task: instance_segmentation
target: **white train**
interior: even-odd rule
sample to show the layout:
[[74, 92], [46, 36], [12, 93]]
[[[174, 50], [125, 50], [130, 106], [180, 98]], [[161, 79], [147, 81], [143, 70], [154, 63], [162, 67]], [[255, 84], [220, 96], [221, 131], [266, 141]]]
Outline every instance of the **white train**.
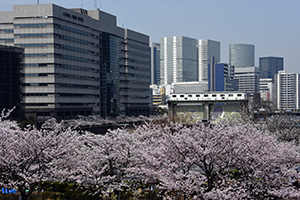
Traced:
[[169, 102], [170, 101], [220, 101], [241, 100], [239, 101], [247, 100], [247, 95], [246, 93], [238, 92], [225, 92], [227, 93], [222, 92], [218, 93], [215, 92], [211, 93], [198, 93], [192, 94], [174, 93], [170, 94]]

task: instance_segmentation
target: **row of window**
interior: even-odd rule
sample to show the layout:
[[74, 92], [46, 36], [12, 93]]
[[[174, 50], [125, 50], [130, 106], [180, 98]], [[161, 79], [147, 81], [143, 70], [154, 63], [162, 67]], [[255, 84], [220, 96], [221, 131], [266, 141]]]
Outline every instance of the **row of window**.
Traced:
[[45, 47], [54, 45], [51, 43], [31, 43], [29, 44], [14, 44], [17, 46], [25, 48], [26, 47]]
[[0, 43], [13, 43], [14, 41], [14, 39], [10, 38], [6, 39], [0, 39]]
[[[64, 97], [76, 97], [91, 98], [99, 98], [99, 95], [91, 94], [76, 94], [72, 93], [74, 94], [66, 93], [58, 93], [57, 96]], [[40, 97], [45, 96], [54, 95], [54, 93], [25, 93], [22, 95], [29, 97], [29, 96], [34, 97], [38, 97], [38, 96]]]
[[[93, 51], [90, 51], [85, 49], [69, 46], [66, 45], [54, 44], [54, 46], [59, 48], [69, 50], [78, 52], [83, 53], [96, 55], [96, 56], [100, 54]], [[27, 47], [44, 47], [53, 46], [53, 43], [31, 43], [29, 44], [16, 44], [16, 46], [19, 46], [24, 48]]]
[[68, 74], [56, 74], [56, 77], [64, 78], [79, 79], [84, 80], [99, 81], [99, 78], [97, 77], [83, 76]]
[[20, 28], [43, 28], [53, 24], [51, 23], [35, 23], [33, 24], [14, 24], [14, 26], [16, 26]]
[[26, 38], [31, 37], [46, 37], [54, 35], [51, 33], [28, 33], [26, 34], [15, 34], [16, 37]]
[[24, 83], [23, 85], [28, 87], [43, 86], [53, 85], [54, 87], [54, 83]]
[[0, 32], [11, 33], [15, 32], [14, 31], [13, 29], [0, 29]]
[[24, 34], [15, 34], [16, 37], [27, 38], [37, 38], [50, 37], [54, 36], [58, 38], [74, 42], [82, 44], [91, 45], [96, 47], [100, 46], [98, 44], [84, 40], [68, 36], [59, 34], [47, 33], [28, 33]]
[[218, 97], [222, 98], [222, 99], [226, 97], [228, 98], [237, 97], [241, 98], [245, 98], [247, 96], [243, 93], [228, 94], [224, 94], [220, 93], [222, 94], [174, 94], [170, 97], [175, 98], [218, 98]]
[[99, 72], [99, 69], [94, 69], [86, 67], [80, 66], [71, 65], [61, 64], [56, 64], [57, 67], [68, 69], [80, 70], [85, 71], [93, 71], [97, 73]]
[[[94, 35], [88, 32], [77, 29], [62, 25], [50, 23], [33, 23], [29, 24], [16, 24], [14, 25], [20, 28], [45, 28], [45, 27], [54, 25], [55, 27], [56, 28], [57, 28], [71, 32], [78, 34], [80, 34], [86, 36], [92, 36], [97, 39], [98, 39], [98, 36], [96, 35]], [[13, 32], [13, 29], [3, 29], [6, 30], [9, 32]], [[1, 28], [0, 30], [1, 32]]]
[[[88, 89], [99, 89], [99, 86], [88, 85], [74, 84], [62, 83], [58, 83], [56, 84], [55, 85], [55, 86], [63, 88], [71, 88]], [[41, 87], [46, 86], [52, 86], [50, 85], [54, 86], [54, 83], [24, 83], [23, 86], [32, 87], [43, 86]]]
[[74, 84], [64, 83], [57, 83], [56, 86], [64, 88], [64, 87], [67, 88], [73, 88], [88, 89], [99, 89], [99, 86], [89, 85]]
[[99, 53], [98, 53], [84, 49], [70, 46], [64, 45], [55, 45], [55, 47], [60, 47], [58, 48], [69, 50], [78, 52], [83, 53], [97, 55], [99, 55]]
[[97, 47], [99, 47], [99, 45], [92, 42], [91, 42], [84, 40], [83, 40], [76, 38], [64, 35], [56, 34], [54, 34], [54, 36], [59, 38], [62, 39], [74, 42], [83, 44], [90, 45]]
[[30, 54], [28, 53], [23, 56], [28, 57], [47, 57], [51, 58], [53, 57], [57, 58], [61, 58], [69, 60], [73, 60], [82, 62], [89, 63], [99, 64], [99, 61], [94, 60], [80, 57], [73, 56], [61, 54], [45, 53], [36, 53]]
[[145, 51], [149, 51], [149, 47], [142, 46], [133, 44], [127, 44], [128, 47], [132, 47], [132, 48], [141, 50]]
[[27, 77], [35, 77], [44, 76], [53, 75], [53, 73], [25, 73], [24, 76]]

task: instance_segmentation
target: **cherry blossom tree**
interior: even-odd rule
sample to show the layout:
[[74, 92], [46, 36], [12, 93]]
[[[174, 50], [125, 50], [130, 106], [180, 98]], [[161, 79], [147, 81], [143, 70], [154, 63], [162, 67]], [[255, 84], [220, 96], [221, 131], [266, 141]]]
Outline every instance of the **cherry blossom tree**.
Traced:
[[219, 125], [211, 126], [192, 126], [188, 127], [177, 124], [171, 124], [171, 126], [151, 127], [151, 126], [136, 130], [148, 135], [147, 138], [156, 138], [147, 141], [140, 152], [141, 158], [144, 164], [142, 172], [158, 179], [160, 188], [165, 189], [170, 192], [178, 192], [184, 195], [197, 198], [210, 199], [271, 199], [277, 196], [285, 198], [299, 197], [299, 192], [294, 189], [291, 185], [290, 178], [290, 170], [299, 165], [300, 157], [297, 147], [290, 143], [278, 141], [275, 136], [271, 135], [267, 132], [251, 125], [244, 125], [232, 127]]
[[110, 131], [104, 135], [90, 135], [86, 140], [86, 150], [80, 156], [77, 166], [76, 173], [78, 178], [75, 181], [79, 184], [91, 190], [89, 191], [100, 195], [105, 195], [113, 192], [118, 194], [120, 191], [127, 190], [135, 184], [138, 184], [139, 180], [136, 173], [127, 170], [137, 165], [137, 158], [136, 153], [139, 142], [135, 136], [135, 134], [130, 133], [124, 129], [119, 129], [114, 131]]
[[2, 187], [13, 188], [17, 188], [21, 194], [22, 200], [26, 200], [37, 188], [40, 182], [52, 180], [62, 180], [72, 174], [70, 167], [76, 163], [76, 154], [78, 154], [78, 147], [83, 144], [82, 138], [75, 132], [69, 129], [63, 130], [38, 130], [34, 127], [28, 127], [24, 130], [20, 129], [17, 123], [13, 121], [5, 120], [6, 116], [2, 113], [0, 120], [0, 184]]

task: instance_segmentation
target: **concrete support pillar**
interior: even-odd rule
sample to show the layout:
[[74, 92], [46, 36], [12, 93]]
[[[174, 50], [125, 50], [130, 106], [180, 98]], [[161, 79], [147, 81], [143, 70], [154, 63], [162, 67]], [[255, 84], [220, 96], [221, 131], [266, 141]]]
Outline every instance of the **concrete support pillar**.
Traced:
[[204, 119], [208, 121], [210, 120], [210, 116], [209, 103], [205, 102], [204, 105]]

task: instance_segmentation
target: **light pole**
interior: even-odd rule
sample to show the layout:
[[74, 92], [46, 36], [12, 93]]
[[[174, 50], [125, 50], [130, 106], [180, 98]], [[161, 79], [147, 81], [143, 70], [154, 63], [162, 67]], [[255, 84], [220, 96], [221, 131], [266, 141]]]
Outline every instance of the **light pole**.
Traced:
[[158, 184], [158, 180], [153, 178], [154, 177], [151, 177], [147, 179], [146, 184], [150, 186], [150, 200], [153, 200], [153, 192], [156, 184]]

